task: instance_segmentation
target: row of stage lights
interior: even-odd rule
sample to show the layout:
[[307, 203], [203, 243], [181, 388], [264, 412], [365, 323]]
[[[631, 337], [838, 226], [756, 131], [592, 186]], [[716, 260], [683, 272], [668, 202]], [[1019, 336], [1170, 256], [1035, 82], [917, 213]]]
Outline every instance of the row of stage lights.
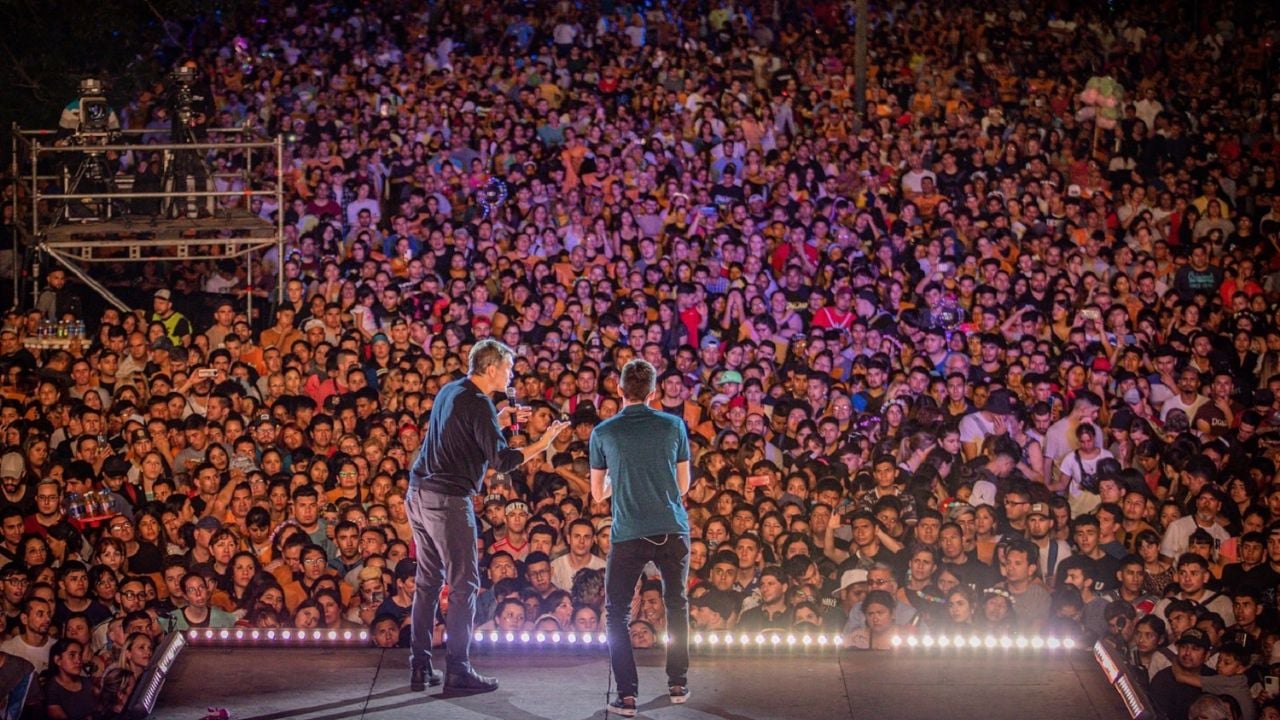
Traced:
[[979, 637], [975, 635], [966, 637], [959, 635], [954, 636], [925, 634], [918, 637], [914, 635], [905, 637], [897, 636], [892, 638], [891, 643], [895, 648], [918, 649], [947, 648], [962, 649], [968, 648], [972, 649], [1035, 650], [1074, 650], [1077, 646], [1076, 640], [1069, 637], [1064, 638], [1033, 636], [1029, 638], [1025, 636], [1011, 637], [1007, 636], [997, 637], [991, 636]]
[[338, 630], [272, 629], [261, 629], [225, 628], [220, 630], [208, 629], [201, 630], [195, 629], [187, 631], [186, 640], [193, 644], [232, 643], [257, 643], [278, 644], [292, 642], [300, 644], [307, 643], [331, 643], [365, 645], [369, 643], [370, 637], [367, 631]]
[[[706, 646], [741, 647], [797, 647], [840, 647], [843, 639], [838, 635], [803, 635], [770, 633], [751, 635], [746, 633], [736, 634], [729, 632], [695, 632], [690, 635], [691, 644], [696, 647]], [[607, 646], [608, 641], [606, 633], [544, 632], [523, 631], [519, 632], [480, 631], [475, 633], [473, 638], [476, 643], [492, 645], [517, 645], [590, 646]], [[671, 640], [671, 635], [664, 635], [663, 641], [668, 644]]]
[[[1074, 650], [1078, 645], [1073, 638], [1032, 636], [1002, 637], [957, 636], [924, 634], [920, 636], [895, 636], [891, 642], [894, 647], [908, 650], [937, 648], [941, 649], [1036, 650]], [[763, 633], [756, 634], [724, 632], [694, 633], [689, 637], [694, 647], [720, 647], [827, 648], [838, 649], [844, 646], [844, 639], [838, 634], [826, 635]], [[603, 633], [516, 632], [480, 631], [474, 634], [475, 643], [496, 646], [545, 645], [559, 646], [607, 646], [607, 636]], [[666, 635], [663, 642], [670, 643], [670, 636]]]
[[[368, 631], [224, 628], [218, 629], [188, 630], [185, 640], [194, 644], [218, 644], [223, 643], [279, 645], [285, 643], [319, 643], [353, 645], [369, 644]], [[1030, 636], [961, 636], [923, 634], [893, 637], [891, 643], [894, 648], [909, 650], [926, 649], [1073, 650], [1078, 646], [1073, 638]], [[772, 633], [694, 632], [689, 636], [693, 647], [710, 647], [838, 649], [844, 646], [844, 639], [838, 634], [803, 635]], [[607, 647], [607, 634], [586, 632], [478, 631], [472, 637], [477, 644], [492, 646], [514, 646]], [[663, 641], [669, 643], [672, 639], [666, 634]]]

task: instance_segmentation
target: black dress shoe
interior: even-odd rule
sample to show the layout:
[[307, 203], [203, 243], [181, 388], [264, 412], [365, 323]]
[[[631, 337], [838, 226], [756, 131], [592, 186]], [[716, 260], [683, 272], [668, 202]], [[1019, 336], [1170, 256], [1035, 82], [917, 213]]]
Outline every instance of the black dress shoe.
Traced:
[[469, 693], [482, 693], [496, 691], [499, 686], [498, 679], [481, 675], [472, 670], [466, 672], [452, 673], [445, 679], [444, 687], [446, 692]]
[[425, 690], [428, 686], [432, 687], [439, 686], [443, 681], [443, 673], [437, 670], [433, 670], [426, 668], [413, 668], [411, 671], [410, 690], [416, 692]]

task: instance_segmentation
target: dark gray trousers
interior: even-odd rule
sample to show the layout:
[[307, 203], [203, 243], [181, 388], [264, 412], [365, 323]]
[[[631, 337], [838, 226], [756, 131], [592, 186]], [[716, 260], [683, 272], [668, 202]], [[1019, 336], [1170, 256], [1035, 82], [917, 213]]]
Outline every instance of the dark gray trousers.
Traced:
[[479, 584], [476, 537], [476, 521], [471, 498], [450, 496], [410, 487], [406, 499], [406, 509], [413, 531], [416, 548], [417, 573], [412, 615], [411, 650], [410, 656], [412, 667], [425, 667], [431, 664], [432, 634], [442, 584], [447, 582], [450, 588], [445, 618], [449, 673], [468, 672], [470, 668], [469, 656]]

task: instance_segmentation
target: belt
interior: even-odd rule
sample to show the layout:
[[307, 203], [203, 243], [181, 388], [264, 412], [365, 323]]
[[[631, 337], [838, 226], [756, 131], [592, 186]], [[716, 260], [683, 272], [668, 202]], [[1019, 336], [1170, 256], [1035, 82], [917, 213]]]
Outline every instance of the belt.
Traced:
[[470, 493], [461, 494], [446, 492], [439, 490], [420, 486], [410, 488], [417, 492], [426, 493], [442, 497], [461, 498], [470, 498], [474, 494]]

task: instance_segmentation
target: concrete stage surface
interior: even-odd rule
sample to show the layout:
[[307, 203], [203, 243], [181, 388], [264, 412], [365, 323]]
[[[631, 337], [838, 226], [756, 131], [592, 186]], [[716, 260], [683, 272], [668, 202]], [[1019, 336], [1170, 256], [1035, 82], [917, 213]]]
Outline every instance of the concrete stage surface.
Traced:
[[[737, 653], [694, 653], [690, 671], [691, 698], [685, 706], [672, 706], [666, 698], [662, 651], [638, 652], [640, 670], [639, 717], [666, 719], [779, 720], [908, 720], [942, 718], [949, 720], [1122, 720], [1129, 715], [1089, 652], [975, 651], [965, 653], [915, 650], [877, 653], [834, 650], [809, 654]], [[155, 717], [196, 720], [211, 706], [227, 708], [234, 720], [312, 720], [420, 718], [471, 720], [581, 720], [604, 717], [610, 677], [607, 655], [602, 651], [562, 652], [508, 649], [477, 652], [474, 662], [479, 669], [500, 679], [501, 689], [486, 695], [448, 697], [437, 687], [420, 694], [409, 692], [406, 650], [187, 647], [173, 667], [156, 708]]]

